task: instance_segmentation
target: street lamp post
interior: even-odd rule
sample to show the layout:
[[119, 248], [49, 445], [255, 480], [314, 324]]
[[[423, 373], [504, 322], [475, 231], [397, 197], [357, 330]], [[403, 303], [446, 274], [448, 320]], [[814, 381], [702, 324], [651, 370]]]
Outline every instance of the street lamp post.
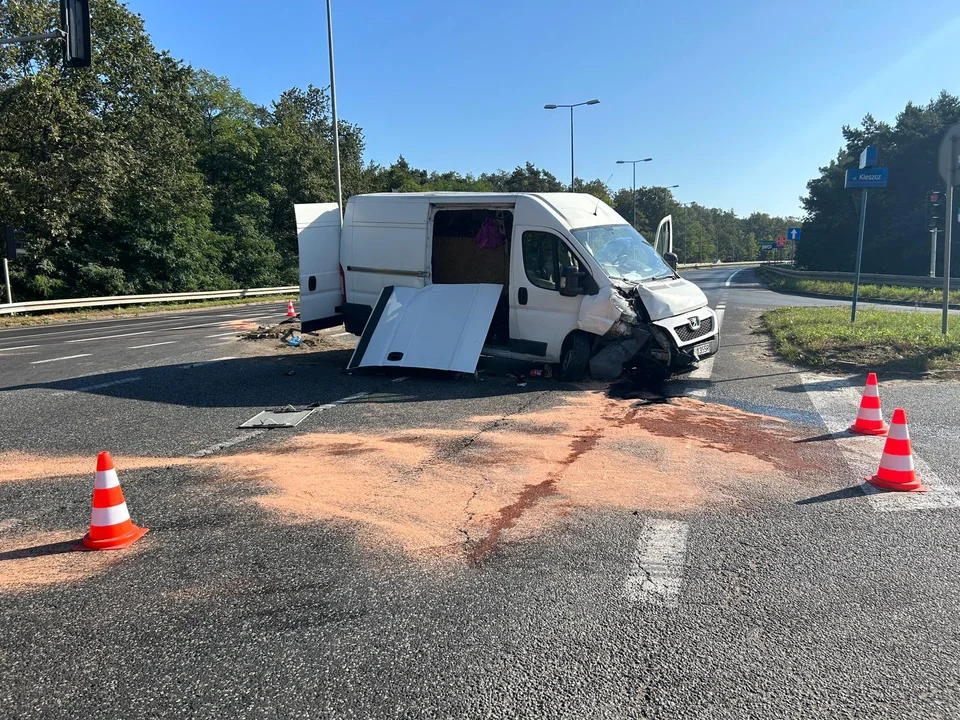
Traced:
[[638, 160], [619, 160], [615, 162], [618, 164], [631, 164], [633, 167], [633, 183], [632, 187], [633, 195], [633, 225], [636, 230], [637, 224], [637, 214], [636, 191], [636, 164], [640, 162], [648, 162], [653, 160], [649, 157]]
[[551, 110], [561, 108], [570, 108], [570, 114], [571, 148], [571, 182], [570, 187], [572, 192], [574, 191], [575, 181], [574, 158], [574, 108], [586, 105], [594, 105], [600, 102], [598, 99], [592, 99], [587, 101], [573, 104], [548, 104], [544, 105], [544, 109]]
[[338, 210], [342, 220], [343, 212], [342, 202], [341, 171], [339, 145], [339, 133], [335, 79], [332, 16], [331, 0], [326, 0], [329, 60], [333, 133], [335, 177], [335, 190], [337, 198]]

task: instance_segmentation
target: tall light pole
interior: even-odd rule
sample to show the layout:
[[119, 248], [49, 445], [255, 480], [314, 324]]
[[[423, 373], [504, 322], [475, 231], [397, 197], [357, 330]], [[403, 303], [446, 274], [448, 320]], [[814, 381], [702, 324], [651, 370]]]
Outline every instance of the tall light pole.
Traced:
[[633, 183], [632, 187], [633, 199], [633, 225], [636, 230], [637, 224], [637, 214], [636, 191], [636, 164], [640, 162], [648, 162], [653, 160], [649, 157], [638, 160], [619, 160], [615, 162], [618, 164], [632, 164], [633, 168]]
[[327, 10], [327, 20], [330, 76], [332, 120], [333, 124], [333, 135], [335, 170], [335, 186], [338, 208], [342, 219], [343, 214], [341, 180], [341, 172], [339, 146], [339, 133], [336, 98], [332, 18], [331, 0], [327, 0], [326, 4]]
[[574, 159], [574, 108], [586, 105], [594, 105], [600, 102], [598, 99], [592, 99], [587, 101], [573, 104], [548, 104], [544, 105], [544, 109], [552, 110], [559, 108], [570, 108], [570, 114], [571, 148], [571, 181], [570, 188], [572, 193], [574, 190], [575, 182]]

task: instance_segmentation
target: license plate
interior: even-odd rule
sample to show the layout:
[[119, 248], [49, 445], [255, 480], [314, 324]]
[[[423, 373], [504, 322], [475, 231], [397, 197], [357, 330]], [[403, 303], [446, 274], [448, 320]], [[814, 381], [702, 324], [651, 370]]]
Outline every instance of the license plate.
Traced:
[[694, 357], [699, 358], [710, 353], [710, 343], [703, 343], [694, 347], [693, 352]]

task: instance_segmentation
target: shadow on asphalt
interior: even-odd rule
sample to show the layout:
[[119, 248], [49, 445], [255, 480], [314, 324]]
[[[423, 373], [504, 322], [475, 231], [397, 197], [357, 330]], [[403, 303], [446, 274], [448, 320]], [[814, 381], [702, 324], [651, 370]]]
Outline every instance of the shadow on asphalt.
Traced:
[[[788, 393], [797, 394], [803, 394], [807, 392], [811, 389], [816, 390], [834, 390], [843, 388], [851, 385], [852, 380], [858, 377], [857, 375], [846, 375], [809, 383], [801, 383], [794, 385], [777, 387], [776, 390]], [[805, 371], [801, 370], [797, 370], [792, 373], [783, 373], [786, 374], [798, 374]]]
[[73, 547], [77, 542], [77, 540], [72, 541], [52, 543], [23, 548], [4, 552], [0, 552], [0, 562], [5, 561], [67, 553], [71, 552]]
[[796, 501], [796, 505], [807, 505], [861, 497], [863, 493], [859, 485], [856, 485], [820, 495]]
[[[328, 403], [365, 391], [382, 393], [374, 398], [360, 398], [355, 403], [393, 403], [477, 398], [537, 391], [569, 392], [578, 386], [548, 378], [528, 376], [531, 369], [544, 366], [481, 357], [477, 376], [449, 372], [400, 368], [378, 368], [347, 372], [345, 368], [353, 350], [338, 349], [283, 353], [202, 362], [182, 363], [97, 374], [46, 383], [27, 383], [0, 389], [0, 393], [35, 389], [67, 394], [56, 397], [53, 402], [68, 401], [71, 393], [195, 408], [263, 407], [302, 406]], [[415, 393], [407, 391], [408, 384], [391, 384], [401, 377], [429, 384], [427, 391], [420, 385]]]
[[849, 430], [844, 430], [842, 431], [822, 434], [820, 435], [792, 441], [796, 444], [799, 444], [832, 440], [848, 437], [853, 437]]

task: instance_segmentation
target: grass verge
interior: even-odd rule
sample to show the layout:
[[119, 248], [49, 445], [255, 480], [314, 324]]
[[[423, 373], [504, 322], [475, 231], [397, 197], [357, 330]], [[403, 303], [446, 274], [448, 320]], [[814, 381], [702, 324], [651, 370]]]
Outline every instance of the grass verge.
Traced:
[[941, 318], [939, 314], [876, 309], [859, 310], [856, 325], [850, 323], [848, 308], [815, 307], [782, 307], [767, 312], [762, 316], [765, 327], [772, 337], [776, 351], [790, 361], [821, 368], [836, 369], [853, 364], [867, 369], [906, 372], [960, 370], [960, 318], [951, 318], [950, 332], [945, 336], [941, 334]]
[[[833, 282], [785, 277], [760, 266], [756, 271], [758, 276], [770, 289], [779, 292], [852, 298], [853, 282]], [[908, 304], [928, 303], [942, 304], [943, 294], [941, 289], [898, 286], [861, 284], [859, 290], [859, 299], [864, 301], [875, 300]], [[950, 305], [960, 305], [960, 290], [951, 292], [950, 297]]]
[[0, 328], [9, 328], [38, 326], [71, 322], [90, 321], [157, 313], [239, 305], [244, 305], [279, 302], [291, 299], [291, 295], [268, 295], [245, 298], [232, 298], [189, 302], [167, 303], [156, 303], [134, 306], [125, 306], [102, 309], [84, 309], [54, 312], [37, 315], [0, 316]]

